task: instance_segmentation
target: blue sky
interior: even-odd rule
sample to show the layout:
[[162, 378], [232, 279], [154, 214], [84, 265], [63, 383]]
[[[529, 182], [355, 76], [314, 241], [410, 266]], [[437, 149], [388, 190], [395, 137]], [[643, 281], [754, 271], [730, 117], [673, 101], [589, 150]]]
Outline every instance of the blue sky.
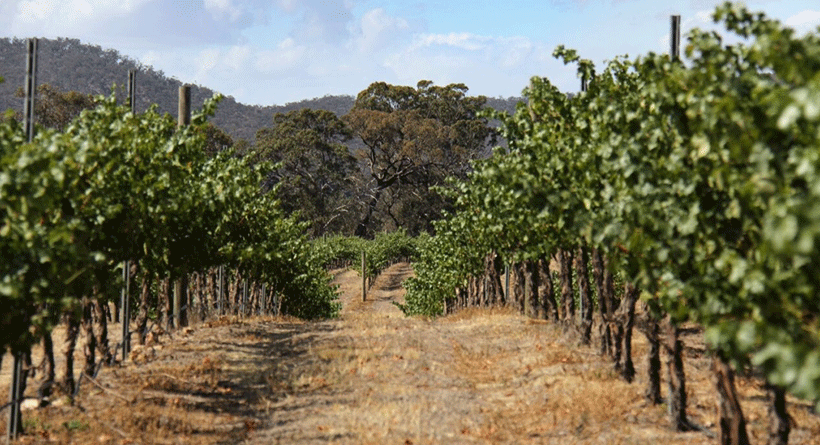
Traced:
[[[581, 55], [598, 63], [624, 53], [631, 56], [668, 51], [669, 15], [680, 14], [684, 32], [694, 28], [723, 30], [711, 23], [710, 14], [719, 2], [711, 0], [509, 0], [503, 1], [417, 0], [0, 0], [0, 37], [69, 37], [118, 51], [182, 81], [206, 86], [248, 104], [273, 105], [332, 94], [356, 94], [375, 81], [414, 86], [418, 80], [429, 79], [440, 85], [456, 82], [467, 84], [471, 93], [496, 97], [518, 96], [533, 75], [547, 77], [565, 92], [579, 89], [574, 67], [567, 67], [550, 56], [559, 43], [578, 50]], [[803, 32], [816, 32], [820, 23], [820, 3], [816, 0], [763, 0], [746, 3], [751, 10], [763, 12]]]

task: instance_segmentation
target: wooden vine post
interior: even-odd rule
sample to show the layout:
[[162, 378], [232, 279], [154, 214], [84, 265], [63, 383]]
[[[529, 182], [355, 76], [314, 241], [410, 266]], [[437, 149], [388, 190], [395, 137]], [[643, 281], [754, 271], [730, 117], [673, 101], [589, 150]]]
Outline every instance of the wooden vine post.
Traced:
[[266, 283], [263, 283], [262, 286], [260, 304], [259, 311], [259, 315], [268, 315], [267, 302], [267, 287]]
[[224, 266], [218, 266], [218, 287], [217, 310], [219, 316], [224, 315], [224, 302], [225, 294], [224, 289], [225, 285], [224, 270]]
[[367, 283], [366, 260], [366, 253], [363, 249], [361, 256], [362, 283], [362, 302], [366, 301], [367, 293]]
[[241, 314], [243, 318], [247, 316], [249, 312], [248, 304], [249, 300], [248, 289], [248, 284], [249, 280], [246, 276], [243, 282], [242, 295]]
[[[179, 87], [178, 104], [178, 129], [191, 124], [191, 90], [189, 85], [184, 85]], [[181, 308], [181, 303], [183, 299], [183, 275], [175, 279], [173, 297], [173, 312], [174, 328], [178, 330], [181, 326], [182, 313]]]
[[512, 301], [510, 289], [510, 264], [505, 262], [505, 272], [504, 270], [505, 277], [505, 281], [504, 294], [505, 300], [507, 304], [511, 304], [510, 302]]

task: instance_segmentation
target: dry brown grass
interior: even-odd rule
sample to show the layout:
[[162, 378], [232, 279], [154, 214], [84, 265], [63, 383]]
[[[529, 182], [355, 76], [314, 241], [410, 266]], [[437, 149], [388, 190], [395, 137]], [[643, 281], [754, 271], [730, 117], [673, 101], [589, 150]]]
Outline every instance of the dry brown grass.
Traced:
[[[645, 341], [640, 332], [635, 334], [636, 383], [622, 382], [608, 359], [601, 358], [592, 347], [578, 347], [576, 337], [549, 323], [527, 319], [507, 309], [469, 310], [434, 321], [404, 317], [392, 303], [404, 295], [395, 284], [411, 272], [406, 265], [397, 265], [377, 280], [367, 302], [360, 302], [359, 278], [355, 272], [335, 271], [344, 306], [340, 320], [307, 323], [290, 319], [221, 319], [142, 351], [143, 360], [123, 367], [104, 369], [98, 386], [87, 385], [74, 406], [53, 407], [24, 413], [30, 433], [22, 443], [124, 443], [375, 444], [696, 444], [716, 442], [699, 432], [677, 433], [669, 429], [664, 406], [650, 406], [643, 400]], [[685, 336], [690, 419], [714, 431], [715, 404], [707, 357], [703, 356], [701, 335], [693, 331]], [[763, 443], [766, 436], [766, 413], [759, 381], [739, 379], [738, 386], [753, 443]], [[807, 404], [794, 402], [789, 410], [795, 422], [791, 444], [820, 444], [820, 417], [809, 412]]]
[[[266, 385], [261, 370], [267, 362], [266, 351], [276, 339], [277, 327], [307, 326], [303, 322], [290, 319], [266, 317], [242, 320], [226, 317], [170, 336], [161, 336], [159, 344], [134, 349], [133, 359], [125, 365], [105, 368], [94, 382], [84, 379], [79, 396], [73, 401], [63, 397], [47, 408], [23, 411], [24, 425], [28, 433], [20, 439], [19, 443], [132, 444], [209, 444], [242, 442], [259, 424], [259, 418], [254, 413], [261, 400], [257, 395]], [[0, 397], [7, 398], [8, 382], [6, 378]], [[34, 384], [30, 384], [27, 396], [34, 396]], [[0, 432], [5, 434], [6, 425], [4, 421], [0, 426]]]

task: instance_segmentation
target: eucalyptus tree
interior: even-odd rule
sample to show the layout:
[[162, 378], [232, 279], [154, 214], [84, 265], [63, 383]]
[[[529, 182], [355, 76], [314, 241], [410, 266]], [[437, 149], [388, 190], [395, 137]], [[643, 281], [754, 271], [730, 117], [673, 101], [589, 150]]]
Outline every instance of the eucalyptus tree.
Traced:
[[[488, 141], [493, 141], [494, 130], [488, 126], [488, 120], [480, 115], [486, 104], [486, 98], [482, 96], [467, 96], [468, 88], [462, 84], [435, 86], [429, 81], [419, 81], [416, 87], [390, 85], [383, 82], [375, 82], [359, 93], [352, 110], [343, 118], [363, 146], [356, 154], [363, 163], [368, 180], [365, 209], [356, 229], [356, 235], [372, 235], [376, 230], [373, 219], [391, 214], [395, 224], [405, 228], [412, 234], [431, 230], [430, 221], [440, 215], [442, 208], [423, 205], [410, 212], [413, 207], [436, 199], [429, 188], [443, 184], [446, 176], [463, 177], [470, 170], [469, 161], [483, 156]], [[388, 200], [386, 190], [399, 190]]]
[[271, 161], [279, 164], [267, 175], [266, 184], [277, 184], [283, 208], [287, 213], [299, 212], [302, 218], [311, 222], [311, 234], [318, 237], [326, 233], [341, 233], [352, 234], [354, 221], [358, 213], [357, 178], [361, 173], [346, 143], [352, 138], [352, 130], [331, 111], [306, 109], [273, 115], [273, 127], [260, 130], [257, 134], [257, 142], [252, 155], [254, 159]]

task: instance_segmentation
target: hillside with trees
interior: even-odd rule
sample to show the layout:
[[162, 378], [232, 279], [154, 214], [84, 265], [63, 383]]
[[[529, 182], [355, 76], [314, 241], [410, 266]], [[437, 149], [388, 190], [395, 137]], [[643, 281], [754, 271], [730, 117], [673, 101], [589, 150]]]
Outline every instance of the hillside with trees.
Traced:
[[[177, 91], [182, 82], [113, 49], [108, 49], [69, 38], [39, 39], [38, 74], [38, 83], [51, 85], [61, 90], [94, 95], [110, 95], [112, 85], [124, 86], [127, 82], [127, 71], [133, 69], [138, 70], [136, 111], [144, 111], [155, 102], [160, 113], [176, 114]], [[231, 136], [234, 141], [243, 139], [253, 144], [257, 131], [272, 124], [272, 115], [307, 108], [331, 111], [338, 116], [345, 115], [353, 108], [355, 97], [346, 95], [327, 96], [320, 98], [313, 98], [281, 105], [260, 106], [241, 104], [229, 95], [221, 102], [212, 122]], [[18, 112], [22, 110], [22, 100], [16, 97], [14, 92], [24, 84], [25, 58], [25, 39], [0, 38], [0, 74], [6, 81], [0, 85], [0, 110], [14, 109]], [[200, 108], [206, 99], [212, 97], [215, 91], [200, 85], [192, 85], [192, 105]], [[488, 105], [500, 110], [513, 111], [520, 98], [488, 99]], [[119, 90], [118, 97], [125, 94], [123, 90]]]

